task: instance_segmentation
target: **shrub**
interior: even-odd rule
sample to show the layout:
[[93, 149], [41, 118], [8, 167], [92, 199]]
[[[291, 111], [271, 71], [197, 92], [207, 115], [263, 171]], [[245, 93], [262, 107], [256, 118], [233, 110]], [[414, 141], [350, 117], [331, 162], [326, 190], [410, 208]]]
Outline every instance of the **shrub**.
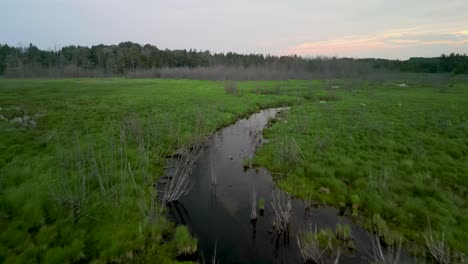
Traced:
[[239, 95], [239, 90], [237, 84], [237, 82], [231, 81], [226, 81], [224, 84], [224, 89], [227, 94], [238, 95]]
[[178, 255], [187, 255], [194, 254], [197, 250], [197, 239], [191, 237], [190, 233], [187, 227], [185, 226], [178, 226], [175, 231], [173, 239], [177, 252]]
[[297, 236], [297, 241], [303, 260], [307, 263], [311, 262], [318, 263], [338, 263], [341, 256], [347, 248], [353, 248], [354, 246], [351, 237], [351, 231], [349, 226], [337, 225], [334, 233], [331, 229], [325, 229], [317, 230], [316, 225], [314, 229], [304, 231], [301, 235]]

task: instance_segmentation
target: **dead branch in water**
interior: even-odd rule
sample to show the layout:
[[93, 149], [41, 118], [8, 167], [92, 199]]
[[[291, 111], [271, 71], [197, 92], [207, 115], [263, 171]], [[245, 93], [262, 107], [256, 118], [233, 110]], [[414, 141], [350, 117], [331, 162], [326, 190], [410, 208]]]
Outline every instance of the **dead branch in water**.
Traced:
[[183, 196], [189, 192], [190, 188], [190, 176], [195, 162], [200, 158], [203, 153], [203, 145], [205, 141], [205, 138], [195, 140], [195, 143], [189, 147], [184, 147], [179, 150], [180, 155], [174, 158], [172, 166], [173, 170], [167, 178], [168, 179], [162, 192], [162, 200], [165, 204], [173, 202], [179, 200]]
[[260, 128], [259, 127], [258, 122], [253, 122], [250, 129], [249, 130], [249, 145], [248, 154], [249, 164], [249, 168], [252, 168], [252, 160], [255, 153], [255, 150], [261, 145], [262, 141], [262, 132]]
[[288, 196], [283, 194], [279, 191], [273, 191], [273, 198], [271, 204], [273, 209], [274, 215], [273, 226], [277, 232], [281, 234], [281, 233], [288, 232], [290, 220], [292, 213], [292, 205], [291, 200]]
[[314, 230], [312, 230], [312, 239], [309, 239], [305, 240], [301, 238], [298, 236], [296, 237], [299, 249], [300, 249], [301, 254], [304, 261], [305, 262], [312, 260], [315, 263], [323, 263], [323, 261], [322, 257], [324, 254], [326, 249], [322, 249], [319, 244], [319, 240], [315, 239], [317, 232], [317, 227], [316, 225]]
[[215, 241], [215, 245], [214, 252], [212, 259], [212, 264], [220, 263], [218, 262], [220, 261], [216, 261], [216, 257], [217, 245], [217, 241]]
[[447, 244], [445, 240], [445, 234], [443, 231], [440, 235], [434, 234], [431, 225], [430, 221], [429, 216], [427, 216], [428, 222], [428, 227], [426, 231], [423, 235], [425, 240], [427, 250], [428, 250], [434, 260], [441, 264], [446, 264], [451, 263], [451, 254], [450, 249]]
[[336, 235], [327, 229], [318, 231], [316, 225], [315, 228], [304, 233], [301, 237], [297, 236], [297, 242], [303, 259], [306, 263], [311, 261], [318, 264], [327, 264], [329, 263], [338, 264], [342, 253], [342, 246], [337, 242]]
[[251, 192], [251, 216], [250, 214], [251, 220], [256, 220], [257, 218], [257, 206], [256, 191], [253, 189]]
[[377, 234], [373, 234], [370, 238], [371, 239], [373, 254], [373, 258], [376, 263], [387, 264], [396, 264], [400, 263], [400, 259], [402, 243], [402, 238], [398, 237], [396, 241], [387, 245], [385, 249], [382, 248], [381, 240], [380, 239], [381, 235]]
[[211, 184], [214, 186], [218, 185], [217, 184], [217, 174], [214, 173], [214, 170], [212, 164], [211, 167]]
[[[369, 234], [372, 246], [372, 254], [371, 256], [376, 263], [387, 264], [395, 264], [400, 263], [400, 258], [403, 238], [400, 234], [392, 232], [389, 230], [384, 220], [379, 217], [378, 215], [374, 215], [372, 222], [372, 231], [370, 235]], [[381, 241], [382, 237], [386, 243], [386, 247], [383, 249]]]
[[[211, 263], [214, 264], [219, 264], [219, 259], [218, 261], [216, 260], [217, 248], [217, 241], [215, 241], [215, 244], [214, 251], [213, 255], [211, 259], [212, 260]], [[201, 252], [201, 258], [202, 256], [201, 264], [206, 264], [204, 257], [203, 252]]]

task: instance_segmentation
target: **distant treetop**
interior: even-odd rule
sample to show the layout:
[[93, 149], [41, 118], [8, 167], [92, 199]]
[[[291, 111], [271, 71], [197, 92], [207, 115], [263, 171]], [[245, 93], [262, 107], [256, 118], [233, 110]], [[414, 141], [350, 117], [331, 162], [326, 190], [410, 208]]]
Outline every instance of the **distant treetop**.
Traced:
[[406, 61], [382, 59], [364, 59], [324, 57], [305, 58], [297, 55], [283, 56], [278, 56], [258, 54], [216, 53], [192, 49], [188, 50], [179, 50], [159, 49], [155, 46], [148, 44], [143, 46], [139, 44], [130, 42], [123, 42], [117, 45], [97, 45], [90, 47], [69, 45], [58, 50], [41, 50], [32, 44], [26, 47], [14, 47], [0, 44], [0, 75], [5, 73], [9, 69], [28, 66], [42, 69], [72, 66], [85, 70], [99, 70], [109, 74], [118, 75], [131, 71], [163, 68], [190, 67], [188, 68], [217, 66], [265, 68], [279, 70], [297, 70], [313, 72], [318, 71], [344, 71], [352, 69], [375, 69], [410, 72], [468, 74], [468, 56], [464, 54], [452, 54], [433, 58], [411, 58]]

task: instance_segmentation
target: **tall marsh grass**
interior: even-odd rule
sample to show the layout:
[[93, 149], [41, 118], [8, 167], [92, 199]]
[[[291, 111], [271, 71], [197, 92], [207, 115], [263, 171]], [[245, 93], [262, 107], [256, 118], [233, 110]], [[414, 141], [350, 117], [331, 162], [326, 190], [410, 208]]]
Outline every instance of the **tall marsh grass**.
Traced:
[[334, 231], [330, 229], [324, 229], [318, 230], [316, 225], [312, 228], [308, 228], [302, 231], [296, 238], [303, 260], [307, 263], [328, 264], [338, 264], [342, 255], [350, 248], [354, 246], [351, 239], [351, 232], [349, 226], [341, 225], [337, 225]]

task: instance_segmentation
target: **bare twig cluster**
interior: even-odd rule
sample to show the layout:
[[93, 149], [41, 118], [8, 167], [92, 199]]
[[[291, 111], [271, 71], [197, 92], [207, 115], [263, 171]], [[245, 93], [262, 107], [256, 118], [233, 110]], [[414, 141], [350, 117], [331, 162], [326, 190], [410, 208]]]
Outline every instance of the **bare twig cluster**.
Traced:
[[253, 189], [251, 192], [251, 214], [250, 216], [251, 220], [256, 220], [257, 218], [257, 200], [256, 191]]
[[211, 183], [214, 187], [215, 186], [218, 184], [217, 175], [214, 171], [213, 166], [211, 166]]
[[188, 193], [191, 187], [190, 184], [190, 178], [192, 170], [194, 164], [200, 157], [203, 153], [203, 148], [204, 140], [200, 139], [196, 140], [194, 144], [188, 147], [179, 148], [179, 152], [177, 156], [172, 161], [172, 170], [166, 178], [164, 190], [162, 192], [161, 200], [166, 204], [179, 200], [183, 196]]
[[289, 229], [290, 221], [292, 214], [292, 205], [290, 197], [284, 194], [279, 191], [273, 191], [273, 198], [271, 203], [273, 210], [274, 214], [273, 225], [274, 229], [280, 234], [283, 233], [287, 233]]
[[[381, 219], [379, 215], [374, 215], [372, 222], [372, 234], [371, 232], [370, 237], [372, 248], [372, 252], [371, 256], [376, 263], [387, 264], [395, 264], [400, 263], [400, 259], [402, 246], [403, 238], [400, 234], [391, 232], [383, 219]], [[385, 239], [386, 246], [383, 248], [381, 239]]]
[[254, 125], [254, 124], [258, 124], [257, 122], [253, 122], [251, 127], [249, 131], [249, 147], [248, 151], [249, 167], [250, 169], [252, 166], [252, 160], [255, 153], [255, 150], [261, 145], [262, 141], [262, 133], [258, 126]]
[[299, 248], [304, 261], [305, 262], [311, 262], [319, 264], [326, 264], [331, 263], [335, 264], [339, 263], [340, 258], [343, 252], [352, 244], [350, 229], [348, 226], [337, 225], [335, 232], [329, 229], [318, 230], [316, 224], [314, 227], [304, 231], [301, 235], [296, 237]]
[[402, 238], [398, 237], [396, 241], [388, 244], [386, 248], [383, 248], [380, 238], [382, 236], [378, 234], [374, 234], [370, 236], [372, 246], [373, 254], [373, 258], [376, 263], [387, 264], [396, 264], [400, 263], [400, 259], [402, 243]]
[[449, 247], [445, 239], [445, 234], [443, 231], [440, 235], [433, 232], [430, 221], [429, 216], [428, 217], [428, 227], [426, 231], [423, 235], [425, 240], [427, 250], [428, 250], [434, 260], [441, 264], [447, 264], [451, 263], [451, 252]]
[[308, 233], [306, 237], [300, 237], [298, 236], [296, 237], [299, 248], [304, 262], [312, 261], [315, 263], [324, 263], [322, 257], [324, 254], [326, 249], [323, 249], [320, 245], [319, 240], [315, 237], [317, 237], [317, 226], [315, 226], [315, 228], [311, 231], [314, 233], [309, 234]]
[[[214, 251], [213, 255], [211, 259], [211, 264], [219, 264], [219, 260], [215, 259], [218, 257], [216, 257], [217, 253], [217, 241], [215, 241], [215, 244]], [[201, 255], [202, 259], [201, 262], [202, 264], [206, 264], [203, 253]]]

